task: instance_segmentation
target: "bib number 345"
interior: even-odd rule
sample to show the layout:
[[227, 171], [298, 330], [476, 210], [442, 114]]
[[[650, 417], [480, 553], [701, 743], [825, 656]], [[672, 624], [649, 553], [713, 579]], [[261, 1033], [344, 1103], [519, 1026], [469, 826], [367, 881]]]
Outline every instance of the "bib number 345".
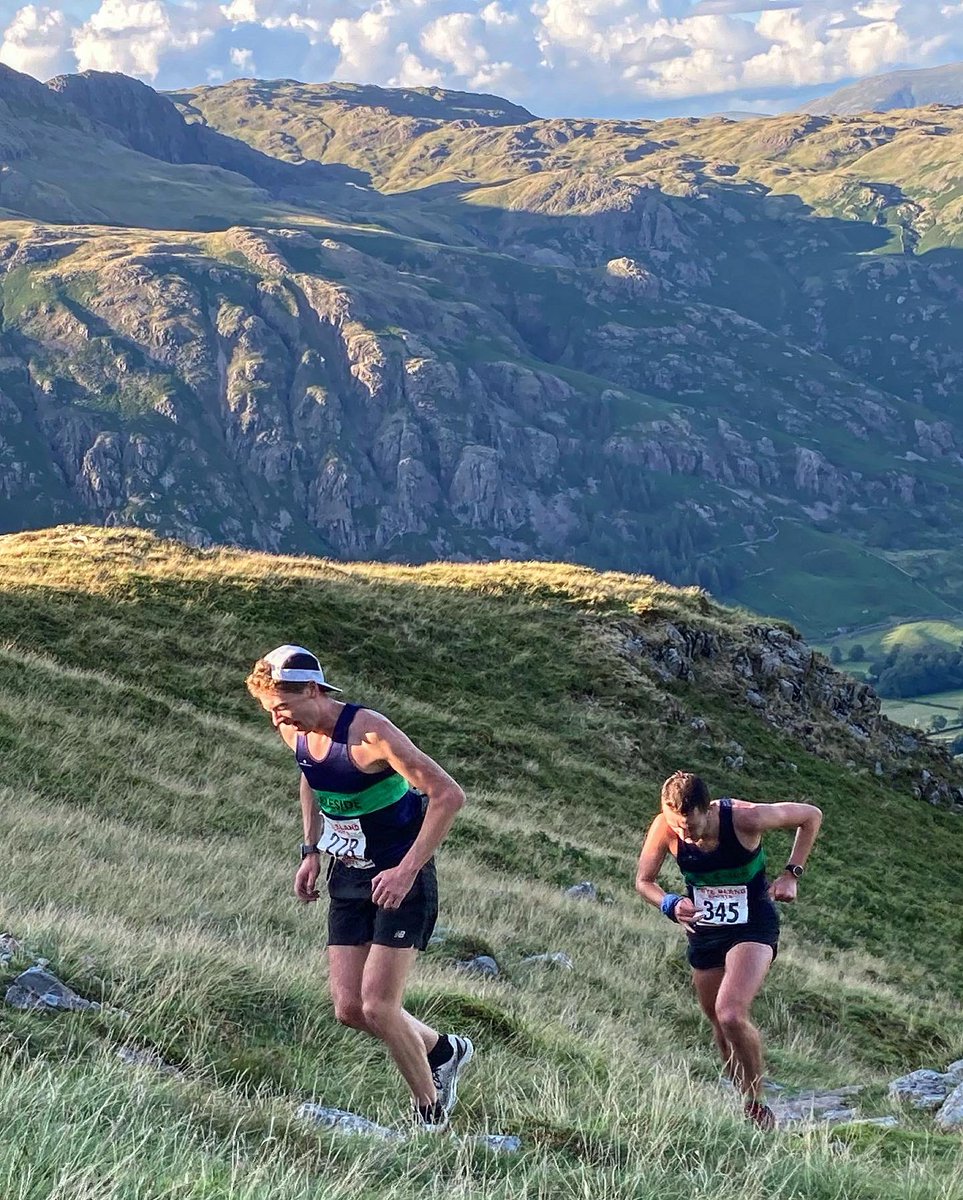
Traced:
[[744, 884], [735, 886], [699, 887], [693, 889], [693, 901], [697, 911], [697, 925], [718, 927], [747, 924], [748, 920], [748, 903], [747, 888]]

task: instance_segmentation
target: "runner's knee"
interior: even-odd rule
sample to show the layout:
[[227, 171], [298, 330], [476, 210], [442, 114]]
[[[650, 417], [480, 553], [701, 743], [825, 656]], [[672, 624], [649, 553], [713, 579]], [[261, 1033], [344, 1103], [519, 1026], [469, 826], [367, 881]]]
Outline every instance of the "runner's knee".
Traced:
[[725, 1034], [737, 1033], [750, 1025], [748, 1009], [744, 1005], [727, 1002], [716, 1007], [715, 1015], [712, 1022]]
[[365, 1029], [366, 1025], [363, 1007], [358, 997], [337, 997], [334, 1002], [334, 1007], [336, 1020], [343, 1025], [357, 1029]]
[[398, 1017], [401, 1011], [399, 1006], [380, 997], [373, 997], [365, 996], [362, 1001], [363, 1020], [367, 1028], [373, 1032], [378, 1033], [389, 1027]]

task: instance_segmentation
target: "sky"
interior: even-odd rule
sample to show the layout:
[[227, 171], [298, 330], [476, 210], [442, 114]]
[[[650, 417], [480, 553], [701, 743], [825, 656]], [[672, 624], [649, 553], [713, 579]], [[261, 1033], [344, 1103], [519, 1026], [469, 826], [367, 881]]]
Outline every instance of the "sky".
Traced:
[[654, 117], [736, 110], [782, 112], [858, 78], [894, 69], [931, 67], [963, 59], [963, 0], [533, 0], [145, 0], [73, 0], [23, 5], [0, 0], [0, 62], [41, 79], [82, 70], [121, 71], [162, 89], [217, 83], [240, 77], [376, 83], [386, 86], [431, 86], [501, 95], [542, 116]]

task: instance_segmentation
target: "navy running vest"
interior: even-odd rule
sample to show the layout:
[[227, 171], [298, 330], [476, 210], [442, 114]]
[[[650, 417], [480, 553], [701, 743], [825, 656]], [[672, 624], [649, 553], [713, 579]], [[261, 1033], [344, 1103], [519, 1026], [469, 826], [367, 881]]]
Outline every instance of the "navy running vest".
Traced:
[[756, 850], [749, 850], [740, 843], [733, 826], [733, 809], [731, 799], [720, 799], [719, 804], [719, 844], [713, 851], [705, 852], [679, 839], [677, 848], [676, 861], [685, 879], [690, 899], [695, 887], [737, 885], [746, 884], [750, 924], [763, 904], [768, 905], [766, 869], [766, 856], [761, 844]]
[[314, 760], [308, 749], [306, 734], [298, 733], [295, 754], [301, 771], [315, 795], [321, 812], [332, 818], [359, 818], [367, 841], [367, 855], [380, 870], [397, 865], [413, 844], [420, 830], [424, 811], [424, 800], [421, 794], [411, 789], [407, 781], [391, 767], [372, 773], [361, 772], [351, 760], [348, 744], [348, 734], [355, 715], [363, 706], [346, 704], [339, 716], [331, 736], [331, 744], [323, 760]]

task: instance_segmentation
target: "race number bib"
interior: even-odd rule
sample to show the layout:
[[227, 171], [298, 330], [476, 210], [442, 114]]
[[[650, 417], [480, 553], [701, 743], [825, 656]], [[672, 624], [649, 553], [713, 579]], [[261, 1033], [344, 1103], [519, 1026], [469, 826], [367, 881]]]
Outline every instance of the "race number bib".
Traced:
[[359, 818], [350, 818], [338, 819], [322, 814], [324, 822], [322, 835], [318, 842], [319, 850], [332, 856], [347, 866], [359, 868], [371, 867], [375, 864], [366, 857], [366, 839]]
[[701, 926], [721, 927], [746, 924], [748, 920], [748, 889], [744, 884], [733, 886], [697, 887], [693, 888], [693, 902], [696, 908], [696, 923]]

